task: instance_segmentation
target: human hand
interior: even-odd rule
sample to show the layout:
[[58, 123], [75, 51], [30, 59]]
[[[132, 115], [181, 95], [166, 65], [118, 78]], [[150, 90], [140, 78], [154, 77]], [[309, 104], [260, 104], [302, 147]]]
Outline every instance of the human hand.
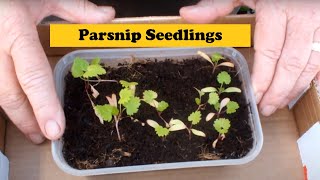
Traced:
[[46, 56], [41, 46], [38, 36], [36, 26], [44, 17], [51, 15], [55, 15], [72, 22], [77, 23], [103, 23], [111, 21], [114, 17], [115, 13], [113, 8], [109, 7], [99, 7], [85, 0], [0, 0], [0, 62], [0, 105], [4, 110], [16, 126], [34, 143], [38, 144], [44, 141], [45, 137], [51, 140], [55, 140], [62, 136], [65, 126], [65, 120], [63, 110], [60, 104], [55, 91], [51, 69]]
[[276, 109], [284, 107], [292, 100], [308, 87], [311, 81], [316, 77], [317, 73], [320, 80], [320, 52], [312, 51], [312, 42], [320, 42], [320, 1], [316, 0], [308, 0], [304, 1], [292, 0], [202, 0], [199, 4], [192, 6], [182, 8], [180, 11], [181, 16], [186, 20], [193, 23], [209, 23], [213, 21], [218, 17], [227, 15], [236, 7], [240, 5], [245, 5], [256, 10], [256, 25], [254, 43], [255, 52], [252, 79], [257, 102], [259, 105], [260, 110], [263, 115], [268, 116], [275, 112]]

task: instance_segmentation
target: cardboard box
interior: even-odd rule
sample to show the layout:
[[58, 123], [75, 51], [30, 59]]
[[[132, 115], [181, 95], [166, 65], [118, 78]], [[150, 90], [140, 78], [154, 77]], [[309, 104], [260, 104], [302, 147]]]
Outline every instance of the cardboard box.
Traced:
[[[64, 173], [56, 166], [52, 159], [50, 142], [48, 141], [40, 146], [32, 145], [18, 130], [10, 121], [7, 125], [5, 139], [5, 153], [8, 157], [10, 161], [10, 180], [25, 180], [42, 179], [49, 180], [64, 179], [68, 180], [79, 179], [140, 179], [204, 179], [212, 179], [229, 180], [233, 179], [246, 180], [250, 179], [269, 180], [281, 180], [286, 179], [295, 180], [299, 180], [303, 179], [303, 169], [296, 141], [299, 137], [298, 128], [303, 131], [308, 129], [308, 125], [312, 123], [306, 120], [318, 119], [319, 114], [313, 114], [320, 110], [319, 106], [311, 106], [315, 110], [310, 112], [310, 102], [314, 105], [320, 101], [315, 96], [313, 87], [298, 103], [294, 110], [283, 109], [278, 111], [270, 117], [261, 117], [264, 134], [264, 145], [261, 154], [251, 163], [240, 166], [217, 167], [207, 168], [199, 168], [176, 170], [113, 175], [93, 177], [74, 177]], [[68, 52], [75, 50], [70, 48], [49, 48], [49, 26], [43, 25], [38, 28], [40, 38], [46, 52], [52, 68], [60, 58]], [[136, 23], [182, 23], [183, 21], [179, 18], [160, 18], [155, 19], [143, 18], [127, 20], [115, 20], [115, 23], [125, 22]], [[223, 18], [218, 20], [219, 23], [249, 23], [254, 24], [254, 17], [246, 15], [244, 16], [234, 16]], [[248, 61], [249, 67], [252, 67], [254, 52], [253, 48], [238, 48]], [[0, 116], [0, 132], [4, 132], [2, 129], [4, 128], [3, 121]], [[0, 145], [4, 137], [2, 133], [0, 136]], [[305, 112], [306, 116], [302, 115], [301, 112]], [[253, 24], [252, 29], [255, 29]]]

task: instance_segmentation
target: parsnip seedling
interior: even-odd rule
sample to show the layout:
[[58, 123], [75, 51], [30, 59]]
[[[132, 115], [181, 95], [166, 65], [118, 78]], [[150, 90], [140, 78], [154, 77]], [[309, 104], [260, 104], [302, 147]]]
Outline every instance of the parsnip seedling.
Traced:
[[234, 68], [234, 64], [230, 62], [225, 62], [219, 63], [220, 61], [225, 59], [222, 55], [218, 53], [214, 53], [211, 57], [211, 59], [206, 53], [199, 51], [198, 50], [198, 55], [199, 55], [206, 60], [213, 66], [213, 70], [212, 73], [214, 73], [215, 69], [220, 66], [231, 67], [229, 68]]
[[169, 127], [164, 127], [160, 125], [155, 121], [153, 120], [147, 120], [147, 124], [152, 127], [153, 127], [156, 133], [159, 137], [164, 137], [168, 136], [170, 132], [177, 131], [179, 131], [187, 128], [185, 124], [180, 120], [176, 119], [171, 119], [171, 121], [169, 123]]
[[219, 134], [218, 138], [212, 143], [212, 147], [215, 148], [217, 143], [219, 140], [219, 139], [223, 140], [225, 138], [225, 134], [227, 134], [229, 130], [230, 126], [231, 128], [230, 120], [229, 120], [225, 118], [220, 118], [215, 120], [213, 126], [214, 128]]
[[147, 90], [143, 92], [143, 98], [142, 100], [151, 106], [155, 108], [158, 114], [158, 115], [162, 120], [165, 123], [166, 127], [169, 127], [169, 125], [167, 121], [161, 116], [162, 112], [166, 110], [169, 106], [169, 104], [165, 101], [161, 101], [159, 102], [155, 99], [159, 96], [158, 95], [155, 91], [149, 90]]

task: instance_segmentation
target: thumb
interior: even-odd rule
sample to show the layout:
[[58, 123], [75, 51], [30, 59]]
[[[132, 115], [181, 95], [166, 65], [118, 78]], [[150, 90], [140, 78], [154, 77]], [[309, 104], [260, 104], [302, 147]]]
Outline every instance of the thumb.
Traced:
[[202, 0], [196, 5], [184, 7], [180, 9], [180, 14], [182, 18], [189, 22], [194, 23], [210, 23], [212, 22], [219, 17], [224, 16], [230, 13], [236, 7], [240, 5], [240, 1], [232, 0]]
[[104, 6], [98, 6], [86, 0], [68, 0], [64, 1], [60, 0], [62, 1], [54, 1], [55, 4], [53, 5], [52, 14], [64, 19], [70, 22], [75, 23], [93, 23], [91, 24], [98, 23], [106, 23], [111, 21], [115, 16], [115, 11], [112, 7]]

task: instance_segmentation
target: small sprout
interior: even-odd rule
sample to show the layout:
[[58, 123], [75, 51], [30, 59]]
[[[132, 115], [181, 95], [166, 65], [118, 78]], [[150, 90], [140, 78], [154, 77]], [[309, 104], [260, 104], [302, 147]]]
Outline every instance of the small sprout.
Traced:
[[140, 105], [141, 105], [140, 100], [138, 97], [131, 97], [129, 101], [123, 104], [126, 109], [126, 114], [130, 116], [131, 116], [138, 112]]
[[237, 110], [238, 108], [239, 110], [239, 104], [238, 103], [234, 101], [230, 101], [227, 105], [227, 108], [226, 113], [229, 114], [235, 113]]
[[129, 102], [130, 99], [134, 96], [134, 92], [131, 90], [127, 88], [123, 88], [125, 89], [122, 89], [119, 93], [120, 98], [118, 103], [123, 105], [124, 104], [128, 102]]
[[199, 123], [201, 119], [201, 115], [202, 116], [200, 111], [196, 111], [192, 113], [188, 116], [188, 121], [189, 121], [193, 124], [191, 125], [195, 125]]
[[231, 76], [225, 71], [223, 71], [219, 73], [217, 79], [218, 81], [221, 85], [225, 84], [227, 85], [231, 83]]
[[211, 92], [209, 95], [208, 103], [211, 105], [213, 105], [219, 102], [219, 97], [217, 93], [215, 92]]
[[230, 120], [223, 118], [218, 118], [220, 119], [216, 119], [214, 122], [214, 125], [213, 125], [216, 131], [220, 134], [224, 134], [228, 133], [230, 126], [231, 126], [230, 121]]
[[95, 99], [99, 96], [99, 92], [91, 85], [90, 86], [92, 93], [92, 95]]
[[214, 87], [208, 87], [201, 89], [201, 92], [206, 93], [218, 92], [216, 91], [218, 90]]
[[215, 115], [215, 113], [210, 113], [206, 116], [206, 120], [207, 122], [211, 120]]
[[229, 98], [224, 98], [221, 102], [220, 104], [219, 115], [221, 111], [230, 101], [230, 99]]
[[86, 72], [89, 65], [89, 63], [85, 60], [81, 58], [77, 57], [74, 60], [73, 64], [71, 68], [71, 72], [73, 77], [76, 78], [82, 77], [85, 72]]
[[236, 87], [230, 87], [226, 89], [221, 92], [228, 93], [241, 93], [242, 92], [241, 89], [240, 89]]
[[225, 59], [222, 55], [218, 53], [214, 53], [211, 57], [211, 58], [206, 54], [203, 52], [199, 51], [196, 53], [206, 60], [213, 66], [213, 70], [212, 73], [214, 73], [215, 69], [220, 66], [224, 66], [234, 68], [234, 64], [230, 62], [223, 62], [219, 64], [219, 61]]
[[94, 109], [95, 113], [100, 120], [100, 121], [103, 125], [103, 121], [111, 122], [112, 118], [112, 116], [115, 116], [119, 114], [119, 112], [117, 108], [113, 106], [107, 104], [105, 105], [98, 105], [94, 107]]
[[92, 64], [94, 65], [89, 65], [87, 68], [86, 72], [83, 75], [84, 78], [98, 77], [100, 75], [106, 74], [106, 71], [101, 65], [97, 64]]
[[206, 137], [205, 133], [201, 131], [195, 129], [191, 129], [191, 131], [194, 135], [202, 137]]
[[170, 130], [166, 128], [161, 126], [159, 126], [155, 128], [156, 134], [160, 137], [164, 137], [168, 136], [170, 131], [168, 131]]
[[156, 108], [158, 112], [162, 112], [166, 110], [169, 106], [169, 104], [167, 102], [163, 101], [162, 101], [159, 103], [158, 104]]

